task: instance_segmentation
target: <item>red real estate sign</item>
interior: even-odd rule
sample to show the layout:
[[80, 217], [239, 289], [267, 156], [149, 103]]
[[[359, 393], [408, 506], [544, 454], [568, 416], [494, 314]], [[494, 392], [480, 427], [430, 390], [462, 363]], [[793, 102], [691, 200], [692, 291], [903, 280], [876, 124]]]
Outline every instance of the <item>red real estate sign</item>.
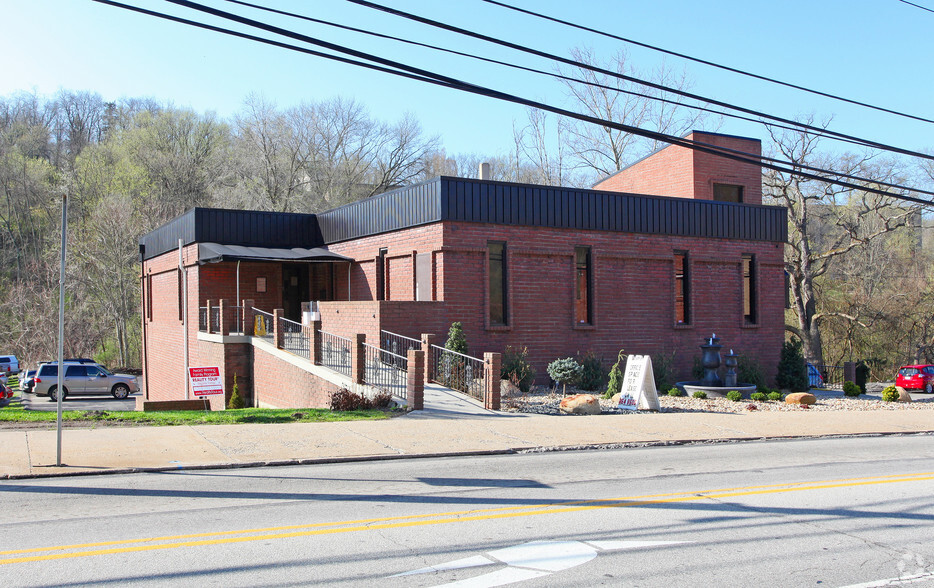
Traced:
[[221, 380], [219, 367], [189, 367], [189, 375], [193, 392], [195, 396], [200, 396], [220, 394], [225, 394]]

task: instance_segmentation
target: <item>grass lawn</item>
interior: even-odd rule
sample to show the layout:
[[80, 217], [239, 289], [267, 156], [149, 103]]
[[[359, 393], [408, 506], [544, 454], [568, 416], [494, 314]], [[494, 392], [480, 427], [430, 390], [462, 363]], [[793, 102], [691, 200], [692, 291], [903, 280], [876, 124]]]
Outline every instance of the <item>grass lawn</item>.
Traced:
[[[324, 422], [363, 420], [383, 420], [401, 412], [380, 410], [336, 411], [321, 409], [272, 409], [247, 408], [234, 410], [214, 411], [175, 411], [153, 412], [119, 411], [63, 411], [63, 421], [75, 421], [93, 423], [104, 425], [113, 424], [161, 426], [178, 425], [213, 424]], [[55, 423], [57, 415], [55, 411], [28, 411], [16, 405], [0, 408], [0, 422], [44, 422]]]

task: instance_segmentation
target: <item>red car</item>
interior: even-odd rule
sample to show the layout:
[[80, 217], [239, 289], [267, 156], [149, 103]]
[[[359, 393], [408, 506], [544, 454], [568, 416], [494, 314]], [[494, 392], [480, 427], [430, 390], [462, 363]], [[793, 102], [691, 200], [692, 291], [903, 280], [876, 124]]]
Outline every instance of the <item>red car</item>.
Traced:
[[0, 384], [0, 406], [5, 406], [9, 403], [13, 396], [13, 390], [9, 387], [1, 383]]
[[901, 367], [898, 372], [895, 385], [907, 389], [916, 389], [921, 390], [928, 395], [934, 392], [934, 365], [909, 365]]

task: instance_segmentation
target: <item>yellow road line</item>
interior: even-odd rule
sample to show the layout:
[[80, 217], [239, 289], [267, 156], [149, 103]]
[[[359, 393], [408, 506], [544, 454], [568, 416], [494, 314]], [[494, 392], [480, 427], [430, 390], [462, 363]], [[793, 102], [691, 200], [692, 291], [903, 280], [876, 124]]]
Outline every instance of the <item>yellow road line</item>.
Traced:
[[[325, 523], [321, 523], [147, 538], [3, 551], [0, 555], [6, 555], [82, 549], [120, 545], [124, 547], [1, 559], [0, 565], [30, 562], [198, 546], [214, 545], [384, 529], [400, 528], [575, 512], [598, 509], [628, 507], [756, 495], [919, 481], [934, 480], [934, 472], [882, 476], [729, 488], [685, 493], [672, 493], [568, 502], [559, 504], [546, 504], [459, 511]], [[220, 538], [189, 541], [179, 541], [183, 539], [198, 539], [206, 537]], [[229, 535], [247, 535], [251, 536], [237, 537]], [[157, 543], [162, 541], [175, 541], [170, 543]]]

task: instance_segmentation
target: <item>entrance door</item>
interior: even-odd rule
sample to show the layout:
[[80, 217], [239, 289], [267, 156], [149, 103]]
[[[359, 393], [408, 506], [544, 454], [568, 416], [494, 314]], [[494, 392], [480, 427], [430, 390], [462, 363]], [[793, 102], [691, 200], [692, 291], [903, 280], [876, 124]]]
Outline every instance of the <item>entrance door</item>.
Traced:
[[301, 302], [309, 300], [309, 289], [308, 264], [283, 264], [283, 307], [285, 318], [297, 322], [301, 322]]

